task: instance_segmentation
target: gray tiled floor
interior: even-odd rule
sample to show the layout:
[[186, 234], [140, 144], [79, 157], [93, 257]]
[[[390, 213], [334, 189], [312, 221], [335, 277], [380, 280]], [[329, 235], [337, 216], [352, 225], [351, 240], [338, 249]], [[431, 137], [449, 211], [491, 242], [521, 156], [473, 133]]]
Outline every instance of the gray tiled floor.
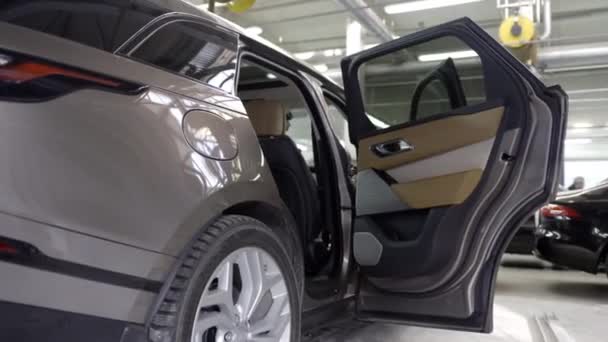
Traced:
[[467, 342], [471, 341], [488, 342], [535, 342], [539, 341], [580, 342], [608, 342], [608, 280], [605, 275], [592, 275], [576, 271], [555, 270], [547, 267], [532, 257], [506, 256], [498, 277], [496, 299], [494, 313], [494, 332], [490, 334], [479, 334], [414, 327], [387, 325], [366, 325], [355, 323], [346, 325], [342, 331], [333, 333], [323, 337], [318, 341], [379, 342], [405, 341], [410, 342]]

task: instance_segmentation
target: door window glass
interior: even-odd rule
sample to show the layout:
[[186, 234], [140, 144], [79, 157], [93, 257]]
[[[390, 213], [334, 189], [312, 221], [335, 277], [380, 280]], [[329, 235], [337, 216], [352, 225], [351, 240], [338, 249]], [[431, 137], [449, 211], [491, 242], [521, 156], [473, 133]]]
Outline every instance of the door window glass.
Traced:
[[483, 69], [479, 57], [465, 43], [454, 37], [443, 37], [390, 53], [368, 61], [361, 66], [359, 76], [365, 107], [368, 115], [376, 119], [369, 120], [379, 128], [378, 121], [391, 126], [428, 118], [467, 105], [482, 103], [486, 101]]
[[155, 66], [165, 70], [191, 78], [232, 93], [234, 85], [234, 78], [236, 69], [237, 37], [229, 33], [217, 30], [212, 30], [200, 24], [188, 22], [175, 22], [163, 27], [142, 43], [135, 51], [131, 52], [130, 57]]
[[302, 107], [290, 108], [287, 117], [287, 126], [286, 135], [292, 139], [309, 167], [314, 167], [314, 152], [312, 132], [312, 126], [311, 117], [308, 109]]
[[[449, 112], [452, 108], [450, 104], [448, 91], [445, 85], [438, 79], [435, 79], [422, 89], [421, 94], [418, 102], [412, 102], [412, 106], [415, 106], [417, 114], [416, 119], [420, 119], [432, 116], [437, 113]], [[410, 114], [414, 109], [410, 107]]]
[[347, 118], [341, 108], [336, 105], [328, 98], [326, 98], [327, 107], [328, 109], [327, 114], [329, 123], [336, 137], [346, 152], [349, 158], [352, 163], [356, 163], [356, 149], [354, 145], [350, 142], [349, 135], [349, 130]]

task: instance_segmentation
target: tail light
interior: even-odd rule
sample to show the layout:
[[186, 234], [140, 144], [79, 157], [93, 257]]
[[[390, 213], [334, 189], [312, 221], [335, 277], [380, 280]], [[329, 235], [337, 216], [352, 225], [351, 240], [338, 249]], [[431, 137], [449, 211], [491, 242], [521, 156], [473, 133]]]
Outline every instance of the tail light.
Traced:
[[0, 261], [4, 258], [21, 257], [29, 257], [40, 254], [40, 251], [34, 246], [26, 242], [5, 237], [0, 236]]
[[18, 54], [4, 52], [0, 51], [0, 100], [25, 101], [40, 101], [63, 95], [78, 89], [91, 87], [123, 92], [134, 92], [141, 88], [141, 85], [78, 69], [57, 64]]
[[581, 218], [582, 216], [578, 211], [570, 207], [562, 205], [554, 204], [550, 204], [541, 208], [540, 212], [543, 217], [552, 218], [556, 218], [561, 217], [570, 219], [577, 218]]
[[0, 241], [0, 255], [4, 254], [7, 255], [14, 255], [18, 253], [18, 248], [9, 243], [5, 241]]

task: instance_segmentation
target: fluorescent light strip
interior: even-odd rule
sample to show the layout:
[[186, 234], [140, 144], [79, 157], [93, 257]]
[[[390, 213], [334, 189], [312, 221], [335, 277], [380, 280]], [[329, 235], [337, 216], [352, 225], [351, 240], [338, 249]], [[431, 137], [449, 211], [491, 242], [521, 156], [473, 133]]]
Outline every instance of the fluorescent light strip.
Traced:
[[576, 123], [573, 123], [572, 126], [574, 128], [592, 128], [593, 126], [593, 124], [588, 122], [580, 122]]
[[564, 67], [548, 68], [543, 70], [544, 73], [560, 73], [571, 72], [586, 71], [604, 69], [608, 69], [608, 64], [595, 64], [597, 65], [592, 65], [576, 67], [575, 66], [571, 67]]
[[592, 143], [592, 139], [586, 138], [574, 138], [572, 139], [565, 139], [565, 143], [568, 145], [579, 145], [588, 144]]
[[306, 52], [298, 52], [293, 54], [294, 56], [295, 57], [300, 60], [306, 60], [310, 59], [315, 56], [316, 52], [312, 51], [308, 51]]
[[384, 7], [384, 11], [388, 14], [395, 14], [412, 12], [425, 10], [458, 5], [483, 1], [484, 0], [421, 0], [419, 1], [414, 1], [395, 4], [388, 5]]
[[262, 34], [263, 33], [263, 29], [261, 27], [257, 26], [252, 26], [244, 29], [247, 34], [257, 36]]
[[442, 61], [448, 58], [457, 59], [467, 58], [478, 57], [478, 55], [475, 51], [471, 50], [464, 50], [460, 51], [455, 51], [442, 53], [430, 54], [425, 54], [418, 56], [418, 61], [423, 62]]
[[327, 72], [329, 69], [327, 65], [325, 64], [318, 64], [313, 66], [318, 72], [323, 73]]

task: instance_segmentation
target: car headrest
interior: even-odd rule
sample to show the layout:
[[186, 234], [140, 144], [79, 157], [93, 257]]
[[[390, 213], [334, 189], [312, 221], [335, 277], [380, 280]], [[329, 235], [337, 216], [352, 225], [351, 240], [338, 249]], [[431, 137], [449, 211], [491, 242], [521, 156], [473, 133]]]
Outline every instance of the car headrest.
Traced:
[[286, 131], [286, 116], [287, 112], [285, 107], [280, 102], [272, 100], [252, 100], [244, 103], [245, 108], [252, 124], [258, 136], [277, 136], [284, 135]]

